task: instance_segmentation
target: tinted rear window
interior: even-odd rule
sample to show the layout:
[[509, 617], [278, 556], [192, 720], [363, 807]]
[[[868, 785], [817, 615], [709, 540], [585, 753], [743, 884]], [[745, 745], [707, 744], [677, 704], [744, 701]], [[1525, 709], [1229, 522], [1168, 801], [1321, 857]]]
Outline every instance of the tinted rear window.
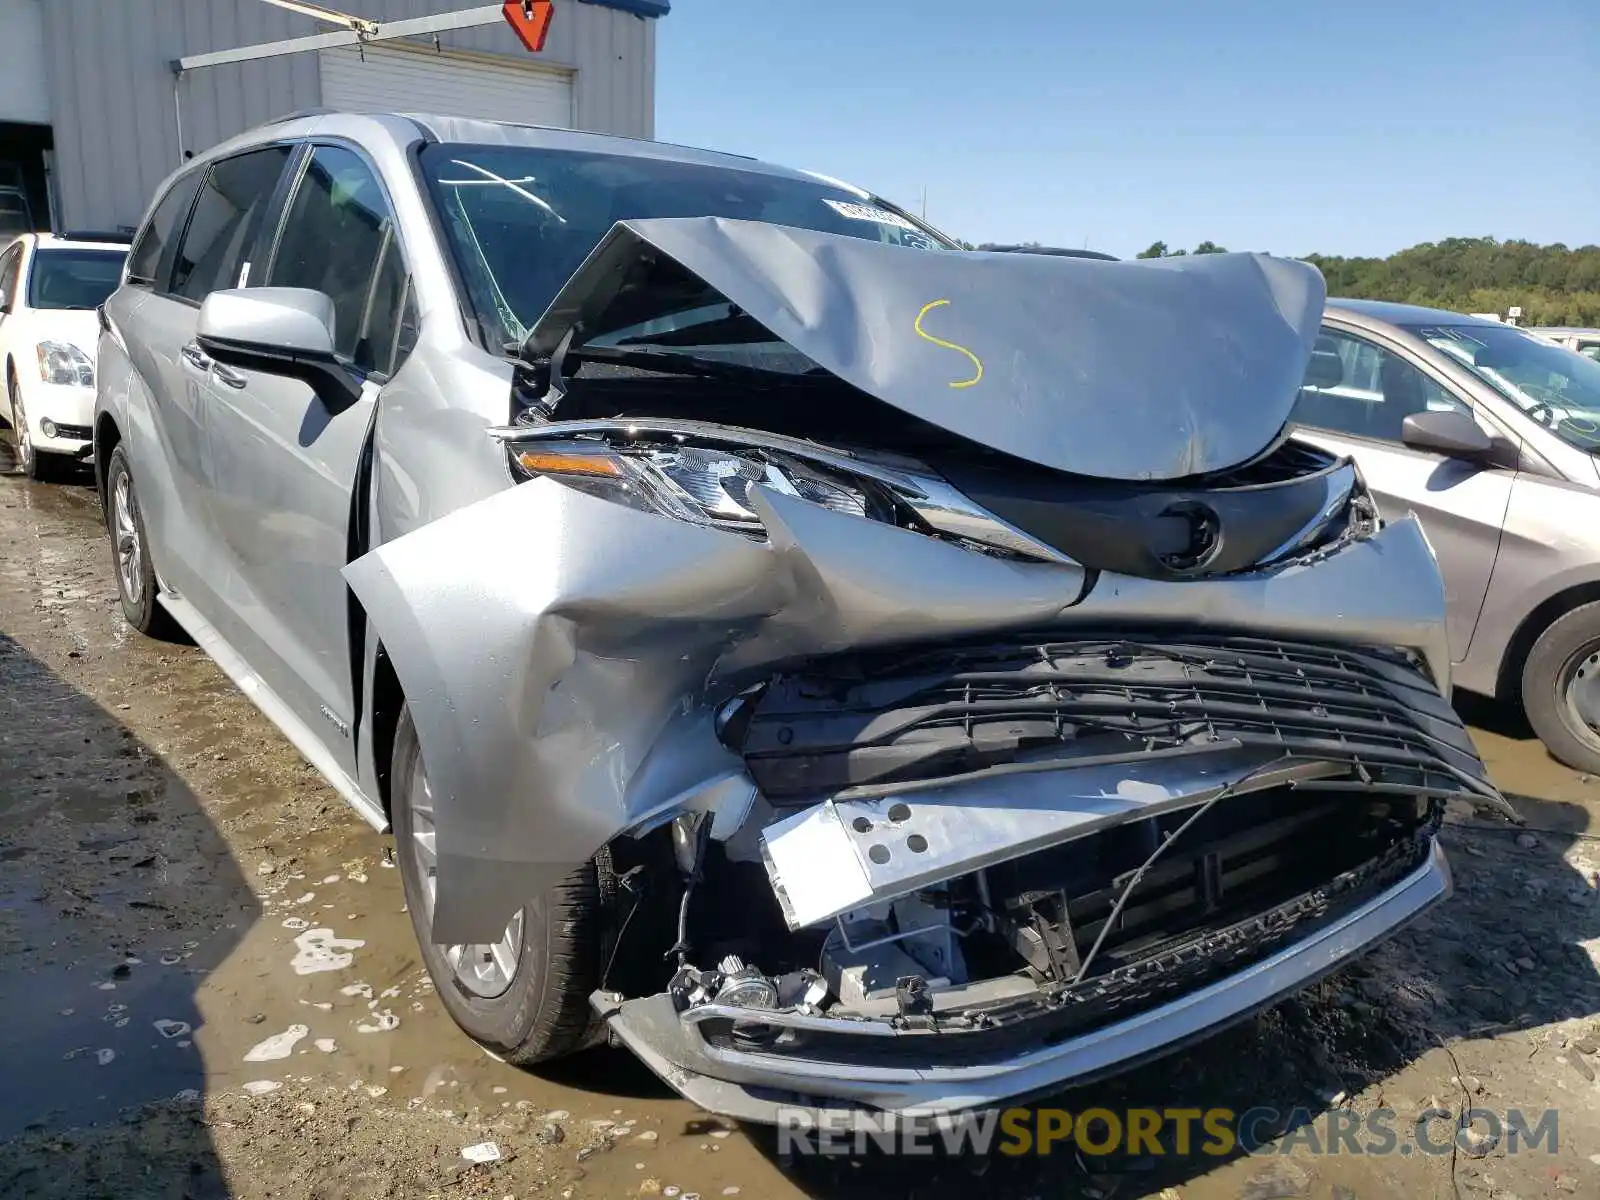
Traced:
[[139, 234], [132, 250], [128, 273], [128, 282], [163, 288], [166, 281], [158, 279], [164, 266], [170, 269], [172, 242], [186, 219], [201, 180], [200, 172], [194, 172], [176, 181], [157, 206], [143, 230]]
[[288, 146], [272, 146], [215, 162], [195, 203], [176, 261], [172, 282], [172, 293], [200, 302], [210, 291], [244, 286], [249, 260], [277, 183], [291, 152]]

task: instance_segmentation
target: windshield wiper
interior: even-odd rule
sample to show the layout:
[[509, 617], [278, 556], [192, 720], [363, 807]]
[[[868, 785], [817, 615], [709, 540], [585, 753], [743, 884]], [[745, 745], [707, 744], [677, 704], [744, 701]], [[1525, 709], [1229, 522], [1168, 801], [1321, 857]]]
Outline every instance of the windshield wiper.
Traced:
[[828, 373], [818, 366], [803, 372], [795, 372], [707, 358], [676, 352], [592, 346], [578, 346], [569, 350], [565, 357], [569, 363], [586, 361], [617, 364], [665, 374], [680, 375], [747, 382], [754, 381], [769, 383], [790, 379], [813, 378]]

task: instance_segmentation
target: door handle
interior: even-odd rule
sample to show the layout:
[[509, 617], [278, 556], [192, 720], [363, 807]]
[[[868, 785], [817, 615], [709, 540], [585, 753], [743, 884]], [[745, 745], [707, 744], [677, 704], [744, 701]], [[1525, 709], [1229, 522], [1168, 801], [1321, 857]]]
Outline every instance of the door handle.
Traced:
[[180, 351], [180, 355], [185, 364], [197, 371], [204, 373], [209, 371], [213, 365], [213, 361], [196, 343], [192, 342], [183, 346]]
[[213, 360], [211, 370], [214, 377], [220, 382], [231, 388], [240, 389], [245, 387], [248, 380], [247, 376]]

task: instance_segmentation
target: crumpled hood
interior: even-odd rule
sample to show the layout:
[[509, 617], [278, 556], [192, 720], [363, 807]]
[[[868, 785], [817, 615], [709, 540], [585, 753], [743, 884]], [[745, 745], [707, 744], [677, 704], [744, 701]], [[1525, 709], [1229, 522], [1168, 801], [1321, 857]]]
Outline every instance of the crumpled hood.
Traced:
[[719, 218], [667, 218], [617, 223], [562, 289], [528, 337], [527, 352], [550, 356], [573, 325], [592, 321], [610, 304], [643, 260], [663, 253], [819, 366], [865, 393], [960, 436], [1048, 468], [1112, 480], [1172, 479], [1229, 468], [1256, 455], [1279, 435], [1296, 399], [1322, 314], [1326, 286], [1309, 264], [1257, 254], [1220, 254], [1145, 261], [1111, 262], [1026, 254], [928, 251], [791, 227]]

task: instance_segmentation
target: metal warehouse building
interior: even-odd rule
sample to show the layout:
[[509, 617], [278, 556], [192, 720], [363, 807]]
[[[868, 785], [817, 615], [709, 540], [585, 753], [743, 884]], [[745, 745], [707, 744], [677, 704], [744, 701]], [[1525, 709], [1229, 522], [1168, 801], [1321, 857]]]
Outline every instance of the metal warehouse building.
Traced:
[[[157, 185], [182, 159], [258, 123], [297, 110], [319, 107], [414, 110], [495, 118], [643, 137], [654, 135], [655, 20], [669, 11], [667, 0], [557, 0], [544, 50], [531, 55], [504, 21], [403, 39], [322, 48], [177, 71], [175, 61], [189, 56], [328, 33], [336, 27], [259, 0], [0, 0], [0, 216], [26, 202], [35, 228], [129, 228], [136, 223]], [[322, 0], [322, 7], [335, 7], [379, 23], [488, 7], [470, 0]]]

